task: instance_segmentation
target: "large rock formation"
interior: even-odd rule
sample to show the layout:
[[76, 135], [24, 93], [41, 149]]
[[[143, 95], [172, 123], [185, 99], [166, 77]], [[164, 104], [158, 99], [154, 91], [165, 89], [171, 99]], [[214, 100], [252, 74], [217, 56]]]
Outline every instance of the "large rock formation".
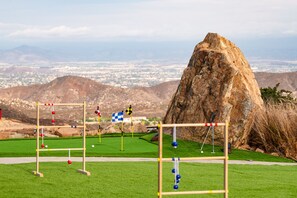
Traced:
[[[228, 40], [221, 36], [215, 33], [208, 33], [204, 40], [195, 47], [194, 51], [187, 67], [184, 71], [178, 88], [170, 103], [166, 114], [164, 118], [164, 123], [185, 123], [206, 122], [210, 120], [211, 113], [217, 111], [215, 122], [224, 122], [226, 119], [230, 121], [229, 135], [231, 143], [237, 147], [247, 144], [247, 138], [251, 129], [256, 109], [262, 108], [263, 102], [261, 97], [259, 88], [249, 64], [238, 47]], [[189, 139], [201, 139], [204, 135], [202, 131], [186, 129], [183, 129], [181, 133], [184, 138]]]

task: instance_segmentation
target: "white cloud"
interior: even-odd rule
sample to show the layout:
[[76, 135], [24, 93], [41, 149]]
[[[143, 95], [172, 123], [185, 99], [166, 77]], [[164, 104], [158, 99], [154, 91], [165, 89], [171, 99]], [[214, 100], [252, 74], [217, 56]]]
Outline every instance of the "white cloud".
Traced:
[[[61, 39], [84, 39], [89, 40], [128, 39], [171, 40], [176, 40], [195, 39], [203, 37], [208, 32], [217, 32], [227, 37], [256, 37], [296, 35], [297, 30], [297, 26], [295, 22], [297, 18], [297, 0], [252, 0], [246, 1], [224, 0], [147, 0], [145, 1], [132, 1], [115, 3], [95, 1], [91, 4], [81, 2], [79, 3], [64, 3], [58, 6], [54, 4], [45, 9], [42, 6], [43, 3], [26, 5], [29, 11], [23, 13], [16, 9], [10, 17], [8, 13], [0, 14], [1, 21], [6, 25], [0, 24], [0, 36], [12, 39], [31, 39], [39, 38], [44, 40]], [[15, 15], [16, 13], [22, 13], [23, 17]], [[33, 12], [28, 8], [35, 9]], [[13, 23], [18, 23], [14, 26], [13, 27]], [[40, 7], [33, 7], [39, 5]]]
[[90, 28], [86, 27], [71, 27], [65, 26], [61, 25], [63, 26], [49, 27], [28, 27], [21, 30], [18, 30], [13, 32], [8, 35], [10, 37], [17, 37], [36, 38], [59, 38], [63, 38], [81, 36], [87, 35], [87, 34], [90, 30]]

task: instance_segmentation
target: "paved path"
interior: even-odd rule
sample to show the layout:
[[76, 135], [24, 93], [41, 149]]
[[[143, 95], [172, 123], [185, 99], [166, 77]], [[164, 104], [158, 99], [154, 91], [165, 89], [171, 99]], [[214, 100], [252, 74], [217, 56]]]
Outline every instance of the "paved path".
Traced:
[[[113, 157], [87, 157], [86, 160], [88, 162], [157, 162], [157, 158], [133, 158]], [[270, 165], [291, 166], [297, 166], [297, 163], [274, 162], [265, 162], [255, 161], [233, 160], [228, 160], [229, 164], [236, 164], [257, 165]], [[35, 157], [12, 157], [8, 158], [0, 158], [0, 164], [13, 164], [30, 163], [34, 163], [36, 159]], [[68, 160], [68, 157], [40, 157], [40, 162], [64, 162]], [[223, 161], [221, 160], [196, 160], [191, 162], [202, 163], [223, 163]], [[78, 162], [82, 161], [82, 157], [72, 157], [71, 160], [75, 162]]]

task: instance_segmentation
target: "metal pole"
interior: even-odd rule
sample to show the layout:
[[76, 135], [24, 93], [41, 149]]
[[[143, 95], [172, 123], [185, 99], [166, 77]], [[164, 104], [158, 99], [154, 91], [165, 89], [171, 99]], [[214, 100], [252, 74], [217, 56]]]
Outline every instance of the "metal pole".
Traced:
[[123, 125], [123, 120], [121, 124], [121, 130], [122, 128], [121, 133], [121, 146], [120, 151], [124, 151], [124, 138]]
[[101, 118], [98, 114], [98, 142], [101, 143], [102, 142], [101, 137], [100, 124]]
[[134, 128], [132, 118], [132, 114], [130, 114], [130, 122], [132, 135], [132, 139], [134, 136]]
[[214, 148], [214, 126], [210, 127], [212, 128], [212, 145], [213, 149], [212, 153], [215, 153]]

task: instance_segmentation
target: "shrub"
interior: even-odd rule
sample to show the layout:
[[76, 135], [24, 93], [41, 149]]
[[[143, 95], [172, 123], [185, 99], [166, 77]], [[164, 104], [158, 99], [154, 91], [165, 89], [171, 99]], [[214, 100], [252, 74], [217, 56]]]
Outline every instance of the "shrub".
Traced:
[[296, 99], [293, 98], [291, 94], [292, 94], [292, 92], [287, 90], [281, 89], [283, 90], [278, 90], [280, 83], [277, 83], [275, 87], [271, 88], [272, 87], [264, 88], [260, 88], [261, 94], [262, 99], [267, 103], [271, 102], [274, 103], [285, 103], [296, 102]]
[[275, 152], [282, 156], [297, 160], [297, 105], [293, 103], [283, 103], [281, 104], [269, 103], [265, 105], [265, 109], [259, 110], [256, 115], [253, 127], [251, 134], [249, 138], [249, 145], [253, 147], [257, 147], [262, 149], [269, 153]]

